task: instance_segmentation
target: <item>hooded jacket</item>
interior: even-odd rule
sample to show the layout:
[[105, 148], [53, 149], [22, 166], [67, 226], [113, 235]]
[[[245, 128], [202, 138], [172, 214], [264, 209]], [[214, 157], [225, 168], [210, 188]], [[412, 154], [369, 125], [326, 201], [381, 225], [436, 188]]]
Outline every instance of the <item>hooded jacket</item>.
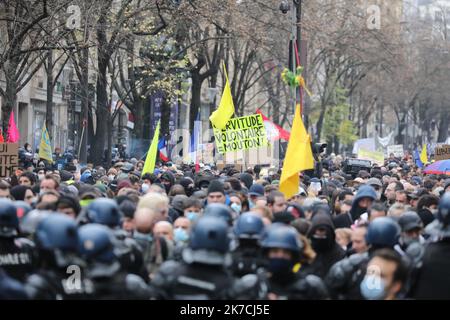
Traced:
[[248, 173], [242, 173], [239, 178], [239, 180], [243, 182], [247, 189], [250, 189], [253, 183], [253, 177]]
[[[333, 264], [345, 257], [345, 251], [336, 243], [334, 227], [331, 217], [325, 213], [317, 213], [312, 219], [312, 224], [308, 234], [308, 236], [312, 243], [313, 248], [317, 255], [310, 267], [308, 271], [322, 278], [326, 275]], [[313, 237], [317, 229], [321, 227], [327, 229], [327, 245], [319, 249], [315, 244]]]
[[351, 210], [350, 211], [351, 216], [353, 220], [354, 221], [358, 219], [363, 212], [361, 212], [361, 208], [358, 205], [359, 201], [364, 198], [369, 198], [373, 200], [374, 202], [377, 198], [376, 190], [372, 187], [368, 185], [364, 185], [359, 188], [359, 189], [353, 201]]

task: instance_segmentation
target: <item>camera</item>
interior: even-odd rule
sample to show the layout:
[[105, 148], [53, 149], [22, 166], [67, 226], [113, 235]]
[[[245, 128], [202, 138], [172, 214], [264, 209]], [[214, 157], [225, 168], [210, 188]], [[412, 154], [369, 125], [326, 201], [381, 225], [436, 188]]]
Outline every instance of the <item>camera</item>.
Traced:
[[279, 7], [280, 11], [284, 14], [286, 14], [290, 11], [291, 7], [290, 9], [290, 4], [287, 0], [283, 0], [283, 2], [282, 0]]

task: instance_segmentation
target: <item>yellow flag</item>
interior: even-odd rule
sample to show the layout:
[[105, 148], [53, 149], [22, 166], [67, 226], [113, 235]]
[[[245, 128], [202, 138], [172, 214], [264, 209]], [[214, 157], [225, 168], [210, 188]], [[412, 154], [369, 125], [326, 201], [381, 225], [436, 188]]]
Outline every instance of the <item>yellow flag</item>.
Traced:
[[287, 149], [283, 165], [279, 189], [288, 199], [298, 193], [299, 187], [299, 172], [302, 171], [312, 169], [314, 168], [314, 160], [311, 145], [311, 139], [304, 126], [300, 113], [300, 105], [297, 105], [293, 122], [290, 138]]
[[144, 165], [142, 173], [142, 176], [147, 173], [153, 173], [154, 171], [156, 161], [158, 146], [159, 136], [160, 126], [160, 122], [159, 120], [156, 129], [154, 133], [153, 139], [149, 148]]
[[45, 123], [42, 129], [42, 133], [41, 138], [39, 149], [39, 154], [40, 159], [44, 159], [51, 163], [53, 163], [53, 158], [51, 144], [50, 139]]
[[425, 165], [428, 163], [427, 149], [427, 145], [425, 144], [424, 143], [420, 157], [421, 162]]
[[231, 92], [231, 90], [226, 70], [224, 65], [224, 71], [226, 79], [226, 83], [221, 99], [218, 109], [213, 112], [209, 118], [214, 127], [220, 129], [224, 129], [227, 123], [231, 118], [234, 114], [235, 109]]

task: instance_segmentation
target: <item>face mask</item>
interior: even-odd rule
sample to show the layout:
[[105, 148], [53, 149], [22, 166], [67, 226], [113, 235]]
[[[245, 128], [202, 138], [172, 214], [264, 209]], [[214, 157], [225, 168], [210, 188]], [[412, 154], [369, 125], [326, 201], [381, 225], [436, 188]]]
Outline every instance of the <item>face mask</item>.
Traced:
[[401, 239], [402, 244], [406, 247], [407, 247], [413, 243], [421, 241], [418, 239], [420, 238], [413, 238], [406, 236], [402, 236]]
[[152, 242], [153, 238], [151, 234], [146, 234], [135, 231], [133, 237], [137, 240], [148, 242]]
[[356, 206], [356, 207], [352, 213], [352, 218], [355, 220], [359, 219], [359, 217], [363, 214], [367, 212], [367, 208], [362, 208], [358, 206]]
[[270, 260], [269, 258], [269, 263], [268, 268], [271, 273], [278, 274], [285, 274], [291, 272], [292, 272], [292, 268], [293, 266], [292, 261], [287, 259], [281, 258], [271, 258]]
[[253, 201], [249, 200], [249, 208], [251, 209], [255, 207], [255, 203]]
[[38, 174], [38, 178], [40, 182], [41, 181], [44, 179], [45, 175], [43, 174]]
[[146, 183], [145, 183], [141, 186], [142, 193], [147, 193], [148, 189], [149, 191], [150, 185]]
[[377, 195], [377, 199], [380, 200], [382, 195], [381, 191], [377, 191], [376, 193]]
[[109, 175], [108, 178], [109, 181], [113, 181], [115, 177], [114, 175]]
[[433, 209], [429, 211], [434, 215], [436, 215], [438, 211], [438, 209]]
[[323, 252], [329, 250], [331, 247], [332, 243], [330, 243], [330, 241], [327, 237], [323, 238], [313, 235], [311, 239], [311, 244], [314, 250], [318, 252]]
[[193, 222], [198, 219], [198, 216], [199, 214], [195, 212], [188, 212], [186, 216], [191, 222]]
[[232, 210], [239, 214], [241, 213], [241, 205], [235, 204], [237, 203], [232, 203], [230, 206]]
[[379, 277], [374, 275], [368, 275], [370, 276], [366, 276], [363, 280], [360, 285], [360, 290], [363, 297], [368, 300], [383, 300], [385, 297], [385, 284], [383, 280]]
[[186, 242], [189, 238], [189, 236], [187, 232], [183, 228], [179, 227], [174, 230], [174, 239], [176, 243], [181, 242]]
[[312, 182], [311, 185], [312, 188], [318, 191], [321, 191], [321, 183], [319, 182]]

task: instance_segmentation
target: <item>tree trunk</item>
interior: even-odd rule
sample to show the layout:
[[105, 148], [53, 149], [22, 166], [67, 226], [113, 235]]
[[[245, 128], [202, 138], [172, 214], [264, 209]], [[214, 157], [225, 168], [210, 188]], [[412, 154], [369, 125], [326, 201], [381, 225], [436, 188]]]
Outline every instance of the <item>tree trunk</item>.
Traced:
[[400, 119], [399, 123], [399, 127], [397, 139], [397, 143], [403, 145], [404, 143], [404, 136], [403, 132], [405, 128], [406, 112], [402, 119]]
[[[106, 165], [105, 163], [106, 168], [110, 168], [111, 167], [112, 159], [112, 151], [113, 137], [112, 132], [113, 124], [113, 120], [111, 116], [109, 118], [109, 122], [107, 128], [107, 146]], [[118, 116], [120, 117], [120, 113]], [[119, 125], [119, 129], [120, 131], [120, 127]]]
[[334, 146], [333, 151], [336, 155], [341, 153], [339, 151], [340, 147], [340, 143], [339, 139], [336, 134], [334, 137]]
[[319, 118], [316, 126], [317, 130], [317, 142], [320, 142], [321, 137], [321, 133], [323, 125], [325, 115], [326, 107], [324, 106], [322, 106]]
[[449, 125], [450, 119], [449, 115], [444, 112], [441, 115], [439, 122], [439, 126], [438, 137], [437, 141], [440, 142], [444, 142], [447, 140], [448, 136]]
[[145, 100], [139, 97], [136, 98], [138, 99], [135, 98], [133, 107], [134, 111], [135, 121], [134, 132], [136, 139], [140, 140], [141, 139], [145, 139], [144, 134], [144, 128], [145, 120], [144, 122], [145, 116], [144, 111], [144, 102]]
[[109, 59], [102, 50], [99, 50], [98, 65], [97, 83], [96, 92], [97, 96], [96, 111], [96, 131], [94, 140], [91, 147], [91, 158], [94, 165], [101, 165], [105, 149], [107, 129], [106, 127], [110, 122], [110, 109], [108, 105], [107, 84], [107, 68]]
[[172, 107], [172, 105], [168, 103], [168, 99], [164, 99], [161, 112], [160, 137], [164, 137], [168, 135], [169, 135], [169, 127], [170, 115]]
[[80, 152], [79, 157], [81, 163], [87, 163], [87, 149], [89, 129], [89, 87], [88, 78], [89, 66], [88, 62], [89, 56], [89, 52], [88, 48], [83, 48], [80, 63], [81, 75], [82, 79], [80, 79], [81, 98], [82, 120], [82, 135], [80, 143]]
[[190, 109], [190, 128], [193, 128], [195, 119], [196, 119], [197, 114], [200, 110], [201, 104], [201, 89], [203, 80], [199, 73], [201, 71], [194, 70], [192, 73], [192, 84], [191, 91], [192, 89], [191, 96], [192, 94]]
[[6, 83], [5, 94], [4, 101], [2, 107], [2, 122], [3, 132], [5, 140], [6, 142], [7, 137], [8, 123], [11, 112], [14, 108], [17, 102], [16, 87], [12, 80], [7, 80]]
[[53, 90], [54, 86], [53, 71], [53, 51], [49, 49], [47, 57], [47, 90], [46, 113], [46, 125], [49, 136], [51, 142], [53, 137]]

